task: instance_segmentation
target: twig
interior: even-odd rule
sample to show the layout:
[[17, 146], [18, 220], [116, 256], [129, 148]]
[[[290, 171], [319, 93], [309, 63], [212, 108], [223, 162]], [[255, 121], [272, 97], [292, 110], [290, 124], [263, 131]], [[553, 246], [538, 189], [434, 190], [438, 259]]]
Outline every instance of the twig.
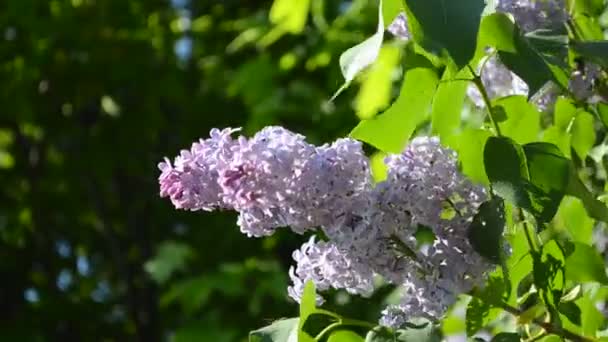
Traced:
[[479, 91], [486, 106], [489, 116], [490, 120], [492, 123], [496, 131], [496, 135], [502, 136], [500, 128], [497, 121], [494, 117], [493, 108], [491, 104], [491, 101], [483, 83], [480, 76], [478, 75], [470, 65], [466, 65], [469, 69], [473, 76], [472, 82], [473, 82]]

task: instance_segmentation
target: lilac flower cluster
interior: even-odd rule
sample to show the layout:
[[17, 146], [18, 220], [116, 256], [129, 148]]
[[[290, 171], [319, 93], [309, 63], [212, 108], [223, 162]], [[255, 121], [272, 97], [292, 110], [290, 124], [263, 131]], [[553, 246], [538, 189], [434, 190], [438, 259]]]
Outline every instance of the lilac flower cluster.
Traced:
[[597, 85], [607, 78], [599, 65], [591, 62], [586, 62], [582, 67], [572, 73], [569, 80], [568, 88], [576, 100], [583, 101], [590, 103], [594, 103], [600, 101], [607, 101], [599, 94]]
[[338, 140], [334, 144], [317, 147], [307, 143], [302, 135], [295, 134], [281, 127], [267, 127], [250, 139], [242, 136], [234, 140], [231, 136], [237, 129], [211, 130], [210, 138], [194, 143], [190, 150], [182, 151], [172, 164], [168, 159], [158, 165], [161, 172], [159, 179], [162, 197], [169, 197], [176, 208], [195, 211], [199, 210], [232, 209], [239, 212], [238, 224], [244, 234], [257, 237], [271, 235], [276, 228], [288, 226], [298, 233], [326, 224], [345, 211], [351, 205], [353, 197], [371, 186], [367, 159], [357, 143], [346, 139]]
[[496, 11], [501, 12], [510, 13], [514, 18], [519, 27], [525, 32], [531, 32], [540, 29], [554, 30], [563, 28], [568, 18], [566, 7], [565, 0], [498, 0], [496, 6]]
[[[377, 184], [373, 183], [368, 159], [363, 152], [361, 143], [351, 139], [339, 139], [333, 143], [317, 147], [306, 142], [304, 137], [280, 127], [267, 127], [250, 138], [231, 136], [237, 129], [211, 130], [210, 138], [200, 140], [178, 156], [172, 164], [169, 160], [159, 164], [161, 197], [169, 197], [176, 208], [190, 210], [232, 209], [239, 212], [238, 224], [242, 232], [250, 236], [268, 236], [281, 227], [290, 227], [296, 234], [320, 229], [330, 241], [321, 241], [313, 237], [292, 255], [297, 264], [288, 271], [293, 283], [288, 289], [288, 294], [296, 300], [300, 300], [305, 282], [313, 280], [318, 290], [343, 289], [352, 294], [368, 296], [374, 292], [374, 277], [379, 276], [403, 288], [404, 294], [401, 304], [387, 308], [381, 322], [391, 326], [402, 325], [408, 318], [416, 316], [440, 317], [458, 294], [469, 291], [480, 282], [490, 266], [473, 249], [467, 240], [467, 229], [479, 206], [486, 198], [483, 188], [472, 184], [459, 172], [454, 152], [441, 146], [437, 138], [416, 138], [401, 154], [389, 156], [386, 160], [388, 175], [386, 180]], [[422, 245], [416, 236], [422, 229], [431, 232], [432, 238]]]
[[402, 40], [409, 40], [411, 35], [410, 35], [407, 18], [405, 13], [401, 12], [393, 21], [388, 27], [387, 30], [396, 37]]

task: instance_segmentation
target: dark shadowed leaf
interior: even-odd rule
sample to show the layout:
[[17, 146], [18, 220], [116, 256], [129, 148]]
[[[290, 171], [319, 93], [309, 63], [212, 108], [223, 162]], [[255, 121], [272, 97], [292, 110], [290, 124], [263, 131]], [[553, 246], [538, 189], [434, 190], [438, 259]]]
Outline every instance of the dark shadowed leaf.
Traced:
[[541, 298], [552, 314], [557, 311], [557, 306], [561, 298], [566, 279], [565, 274], [565, 258], [562, 249], [555, 240], [551, 240], [542, 247], [540, 258], [534, 259], [533, 264], [534, 285], [538, 290]]
[[484, 164], [487, 176], [491, 182], [497, 182], [514, 183], [518, 182], [522, 179], [528, 178], [528, 171], [527, 169], [525, 155], [521, 146], [511, 139], [506, 137], [490, 137], [487, 141], [484, 150]]
[[503, 332], [504, 333], [500, 333], [492, 338], [491, 342], [520, 342], [521, 338], [519, 334], [515, 333], [511, 333]]
[[574, 51], [575, 51], [583, 56], [604, 67], [608, 67], [608, 41], [587, 41], [585, 42], [573, 42], [571, 45]]
[[558, 306], [558, 311], [562, 314], [568, 318], [568, 320], [574, 324], [579, 325], [581, 324], [581, 310], [575, 302], [561, 302]]
[[485, 4], [483, 0], [464, 0], [456, 1], [434, 0], [405, 0], [408, 17], [409, 25], [415, 40], [428, 50], [441, 55], [449, 55], [460, 69], [472, 59], [475, 52], [477, 37], [482, 14]]
[[542, 206], [539, 217], [543, 222], [548, 222], [554, 217], [565, 194], [569, 180], [570, 164], [569, 160], [565, 158], [557, 146], [547, 143], [531, 143], [523, 146], [527, 162], [531, 183], [542, 191], [542, 198], [532, 200], [540, 201]]
[[[568, 80], [568, 74], [560, 67], [551, 63], [535, 48], [528, 38], [524, 37], [518, 27], [514, 26], [512, 30], [513, 34], [513, 44], [508, 44], [504, 42], [497, 46], [494, 46], [499, 52], [500, 59], [507, 67], [521, 78], [528, 84], [530, 97], [543, 87], [547, 81], [552, 81], [563, 88], [567, 88]], [[501, 19], [502, 29], [511, 32], [511, 28], [507, 29], [508, 24]]]
[[310, 279], [305, 285], [300, 304], [298, 329], [297, 338], [298, 342], [303, 342], [314, 341], [314, 339], [307, 333], [303, 330], [304, 325], [309, 317], [315, 312], [316, 306], [316, 292], [314, 283]]
[[502, 249], [502, 236], [505, 225], [504, 201], [500, 198], [496, 197], [481, 205], [470, 226], [468, 236], [470, 243], [477, 252], [495, 264], [500, 264]]

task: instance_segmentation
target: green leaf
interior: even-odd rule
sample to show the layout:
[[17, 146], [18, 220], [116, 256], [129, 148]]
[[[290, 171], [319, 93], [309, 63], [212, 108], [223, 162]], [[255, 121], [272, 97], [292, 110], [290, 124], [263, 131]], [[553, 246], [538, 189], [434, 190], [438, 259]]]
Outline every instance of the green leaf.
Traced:
[[510, 291], [508, 301], [511, 305], [517, 304], [518, 295], [517, 290], [520, 283], [530, 275], [533, 269], [533, 264], [531, 255], [529, 253], [529, 248], [524, 230], [521, 223], [517, 225], [513, 234], [507, 236], [510, 245], [512, 250], [512, 254], [507, 261], [508, 271], [509, 269]]
[[497, 194], [511, 203], [528, 211], [533, 214], [535, 218], [541, 222], [549, 222], [553, 218], [566, 191], [570, 180], [570, 163], [561, 153], [556, 146], [546, 143], [536, 143], [528, 144], [523, 148], [509, 138], [503, 137], [490, 137], [487, 142], [484, 151], [484, 165], [493, 189]]
[[552, 125], [542, 132], [542, 136], [541, 141], [549, 143], [556, 145], [565, 156], [570, 157], [570, 151], [571, 147], [570, 142], [570, 137], [568, 133], [560, 130], [557, 126]]
[[467, 128], [460, 133], [446, 138], [441, 141], [457, 152], [459, 161], [461, 165], [462, 171], [468, 177], [475, 182], [487, 184], [490, 183], [484, 170], [483, 155], [484, 147], [488, 138], [492, 135], [488, 130]]
[[314, 339], [303, 330], [304, 325], [309, 317], [316, 312], [316, 297], [315, 284], [310, 280], [306, 282], [303, 292], [300, 304], [299, 313], [298, 337], [297, 342], [303, 342], [314, 341]]
[[570, 21], [573, 25], [577, 37], [584, 41], [595, 40], [600, 40], [604, 39], [603, 28], [598, 17], [602, 15], [606, 7], [606, 3], [605, 0], [567, 0], [568, 10], [571, 18]]
[[298, 342], [298, 332], [299, 318], [292, 318], [288, 319], [279, 320], [270, 325], [260, 329], [253, 331], [249, 333], [249, 342]]
[[598, 103], [597, 106], [597, 112], [601, 120], [605, 127], [608, 127], [608, 104], [600, 103]]
[[413, 327], [405, 329], [398, 329], [395, 333], [397, 342], [408, 342], [412, 341], [429, 342], [438, 342], [442, 340], [441, 332], [439, 328], [430, 323], [428, 323], [417, 327]]
[[513, 23], [508, 16], [503, 13], [494, 13], [483, 18], [480, 27], [477, 50], [475, 59], [477, 60], [486, 55], [486, 50], [488, 47], [492, 47], [500, 51], [516, 53], [517, 49], [514, 38], [516, 29]]
[[575, 42], [571, 43], [571, 46], [574, 51], [598, 64], [604, 67], [604, 68], [608, 68], [608, 41], [603, 40], [601, 41], [595, 41]]
[[604, 39], [603, 28], [599, 21], [597, 17], [590, 17], [589, 15], [582, 13], [574, 13], [571, 17], [571, 21], [574, 25], [573, 26], [576, 33], [577, 39], [580, 39], [582, 41], [598, 41]]
[[499, 52], [500, 59], [507, 67], [521, 78], [528, 84], [530, 97], [544, 86], [547, 81], [552, 81], [563, 88], [567, 88], [568, 84], [568, 76], [566, 72], [558, 67], [548, 62], [521, 33], [519, 28], [515, 27], [513, 36], [515, 51], [502, 50], [500, 47], [496, 47]]
[[594, 223], [595, 221], [588, 216], [582, 201], [574, 197], [566, 196], [562, 201], [558, 210], [558, 212], [553, 223], [556, 229], [562, 229], [568, 231], [572, 240], [586, 244], [591, 244], [592, 240]]
[[339, 330], [334, 332], [329, 336], [327, 342], [364, 342], [364, 338], [352, 331], [346, 330]]
[[315, 285], [313, 281], [310, 280], [306, 282], [302, 296], [300, 304], [300, 318], [304, 318], [311, 314], [315, 312], [316, 306], [316, 294]]
[[387, 176], [388, 169], [384, 161], [387, 156], [387, 154], [383, 152], [375, 152], [370, 158], [370, 165], [372, 173], [373, 178], [376, 183], [382, 182], [382, 181], [386, 180]]
[[524, 96], [508, 96], [493, 101], [493, 107], [500, 109], [506, 113], [507, 120], [499, 123], [502, 133], [506, 136], [510, 137], [518, 143], [523, 144], [537, 140], [540, 129], [540, 114], [534, 105], [530, 104]]
[[385, 30], [382, 12], [382, 0], [381, 0], [379, 5], [378, 14], [378, 23], [376, 33], [361, 43], [350, 48], [340, 55], [339, 62], [343, 77], [345, 78], [345, 84], [336, 93], [333, 97], [334, 98], [344, 89], [348, 86], [353, 79], [363, 70], [375, 62], [378, 57], [382, 44]]
[[566, 189], [569, 179], [569, 160], [565, 158], [557, 146], [547, 143], [539, 142], [525, 144], [523, 148], [526, 158], [528, 170], [531, 182], [547, 193], [555, 192], [564, 193]]
[[570, 13], [575, 12], [573, 13], [578, 13], [585, 14], [591, 16], [597, 16], [601, 15], [604, 10], [605, 10], [606, 6], [605, 0], [567, 0], [567, 7]]
[[543, 141], [557, 145], [565, 156], [570, 156], [571, 143], [570, 128], [576, 114], [578, 110], [573, 102], [569, 99], [564, 97], [559, 97], [555, 105], [553, 124], [543, 134]]
[[566, 32], [557, 32], [545, 29], [539, 29], [525, 34], [525, 37], [535, 49], [541, 53], [555, 57], [567, 57], [569, 39]]
[[562, 302], [569, 302], [574, 301], [580, 297], [582, 290], [582, 286], [579, 284], [572, 288], [565, 294], [564, 294], [560, 300]]
[[305, 26], [310, 6], [310, 0], [304, 0], [294, 3], [289, 0], [275, 0], [270, 10], [270, 21], [274, 24], [280, 26], [284, 31], [292, 33], [298, 33], [302, 32]]
[[586, 112], [579, 112], [574, 120], [572, 127], [572, 137], [571, 141], [572, 147], [575, 151], [580, 159], [584, 161], [591, 149], [595, 145], [596, 135], [594, 125], [594, 117], [590, 114]]
[[534, 205], [537, 205], [537, 214], [534, 215], [543, 222], [548, 222], [552, 220], [556, 213], [562, 200], [566, 193], [570, 175], [570, 163], [568, 159], [564, 158], [560, 150], [554, 145], [546, 143], [531, 143], [523, 147], [526, 158], [531, 184], [542, 191], [536, 191], [530, 195]]
[[552, 334], [545, 336], [539, 340], [537, 341], [540, 342], [564, 342], [564, 341], [560, 336]]
[[572, 100], [564, 97], [559, 97], [556, 102], [555, 106], [554, 115], [554, 125], [560, 128], [561, 131], [566, 132], [569, 128], [578, 110]]
[[584, 289], [584, 293], [582, 297], [576, 301], [577, 304], [581, 310], [581, 333], [587, 336], [595, 336], [595, 335], [605, 323], [606, 318], [604, 317], [603, 313], [598, 310], [596, 304], [598, 301], [597, 292], [594, 288], [595, 286], [586, 285]]
[[518, 333], [514, 333], [502, 332], [504, 333], [500, 333], [492, 338], [491, 342], [517, 342], [521, 341], [521, 337]]
[[477, 298], [472, 298], [467, 307], [466, 314], [466, 331], [468, 336], [472, 336], [492, 322], [498, 317], [501, 312], [501, 309], [497, 309]]
[[390, 25], [393, 21], [400, 13], [405, 11], [402, 0], [383, 0], [382, 9], [383, 20], [386, 28]]
[[391, 99], [393, 73], [400, 60], [400, 50], [397, 46], [391, 45], [386, 45], [381, 48], [380, 53], [377, 59], [366, 74], [359, 91], [355, 100], [355, 107], [357, 116], [362, 119], [368, 119], [374, 116], [381, 110], [387, 107]]
[[487, 141], [484, 150], [484, 164], [486, 173], [490, 181], [494, 183], [502, 182], [511, 183], [516, 183], [523, 179], [528, 178], [528, 173], [525, 156], [522, 147], [511, 139], [506, 137], [490, 137]]
[[464, 69], [459, 72], [455, 72], [450, 68], [446, 68], [433, 99], [431, 114], [432, 120], [432, 132], [442, 138], [448, 137], [454, 134], [456, 130], [460, 127], [461, 119], [461, 114], [464, 102], [466, 92], [469, 82], [460, 80], [472, 77], [468, 69]]
[[469, 228], [468, 235], [469, 242], [478, 253], [492, 262], [496, 264], [500, 264], [502, 249], [502, 236], [505, 225], [504, 201], [496, 197], [481, 205]]
[[466, 313], [466, 332], [468, 336], [472, 336], [484, 327], [488, 322], [484, 322], [484, 317], [488, 316], [491, 306], [485, 303], [481, 300], [475, 297], [470, 300], [467, 306]]
[[591, 193], [580, 179], [576, 173], [576, 171], [573, 165], [570, 166], [570, 177], [567, 190], [567, 194], [579, 198], [582, 202], [589, 216], [599, 221], [608, 222], [608, 209], [605, 204], [595, 198], [595, 196]]
[[269, 18], [274, 27], [265, 35], [261, 38], [259, 42], [261, 46], [266, 46], [270, 45], [279, 39], [286, 33], [299, 34], [304, 30], [307, 21], [310, 8], [310, 0], [304, 0], [294, 3], [289, 0], [275, 0], [270, 10]]
[[365, 340], [365, 342], [391, 342], [395, 341], [395, 333], [390, 329], [386, 327], [382, 326], [376, 326], [367, 333]]
[[427, 118], [432, 100], [438, 81], [435, 71], [427, 68], [414, 68], [406, 72], [399, 97], [387, 111], [372, 119], [361, 121], [350, 134], [352, 138], [360, 140], [370, 144], [384, 152], [399, 153], [403, 150], [416, 127]]
[[558, 311], [562, 314], [567, 317], [569, 321], [576, 325], [580, 325], [581, 323], [581, 310], [575, 302], [561, 302], [558, 306]]
[[511, 203], [517, 206], [530, 209], [531, 205], [530, 199], [525, 187], [525, 183], [528, 176], [528, 171], [522, 147], [509, 138], [503, 137], [490, 137], [487, 141], [484, 150], [484, 167], [493, 189], [497, 194]]
[[533, 266], [534, 284], [541, 295], [542, 300], [549, 309], [550, 312], [557, 310], [557, 305], [561, 298], [566, 279], [565, 274], [565, 258], [562, 249], [554, 239], [542, 246], [540, 258], [533, 260]]
[[603, 284], [608, 284], [608, 278], [605, 271], [604, 260], [594, 247], [578, 242], [573, 242], [574, 250], [566, 259], [566, 276], [568, 280], [579, 282], [597, 282]]
[[457, 1], [435, 0], [405, 0], [409, 26], [415, 41], [429, 51], [435, 52], [440, 55], [449, 55], [459, 68], [464, 67], [473, 58], [476, 47], [476, 43], [481, 17], [485, 4], [483, 0], [463, 0]]
[[474, 296], [480, 299], [484, 302], [493, 306], [500, 307], [500, 306], [509, 294], [510, 293], [506, 293], [508, 290], [508, 285], [502, 275], [502, 269], [498, 269], [489, 275], [488, 279], [484, 288], [476, 290], [475, 289]]

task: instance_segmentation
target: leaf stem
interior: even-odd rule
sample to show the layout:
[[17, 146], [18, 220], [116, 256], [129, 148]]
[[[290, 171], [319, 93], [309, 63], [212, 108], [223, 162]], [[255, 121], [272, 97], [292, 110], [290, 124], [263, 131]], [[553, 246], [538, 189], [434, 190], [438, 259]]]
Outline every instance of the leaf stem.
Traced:
[[318, 308], [316, 308], [314, 312], [316, 314], [323, 314], [331, 317], [335, 319], [337, 320], [335, 321], [341, 321], [343, 318], [339, 315], [330, 311]]
[[530, 228], [524, 214], [522, 209], [519, 209], [519, 217], [521, 222], [523, 226], [527, 241], [533, 258], [539, 257], [539, 252], [537, 248], [536, 244], [532, 237], [532, 233], [530, 232]]
[[341, 318], [340, 320], [331, 324], [326, 327], [320, 332], [315, 336], [315, 341], [320, 341], [328, 334], [335, 329], [339, 328], [343, 326], [351, 326], [362, 327], [371, 330], [378, 325], [369, 322], [355, 319]]
[[497, 136], [502, 136], [502, 134], [499, 126], [497, 120], [495, 120], [494, 115], [493, 108], [491, 104], [491, 101], [480, 76], [475, 71], [470, 65], [466, 65], [473, 76], [472, 81], [479, 91], [486, 106], [489, 116], [490, 120], [494, 126]]
[[321, 341], [325, 335], [329, 334], [332, 330], [340, 326], [341, 324], [340, 322], [336, 322], [334, 323], [333, 323], [324, 328], [321, 332], [314, 337], [315, 341]]

